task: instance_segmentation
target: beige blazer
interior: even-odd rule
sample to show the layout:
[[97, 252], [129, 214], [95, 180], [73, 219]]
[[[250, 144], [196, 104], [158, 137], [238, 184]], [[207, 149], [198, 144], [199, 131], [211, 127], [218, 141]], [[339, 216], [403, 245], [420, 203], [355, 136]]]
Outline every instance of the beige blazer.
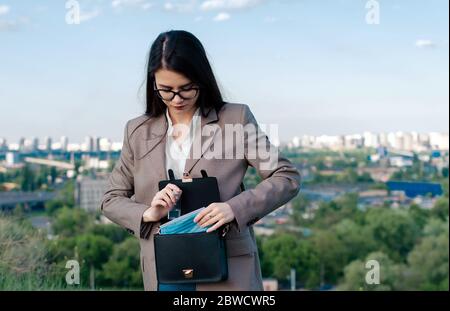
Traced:
[[[215, 176], [218, 180], [221, 201], [229, 203], [235, 215], [226, 239], [229, 274], [228, 280], [219, 283], [197, 284], [197, 290], [263, 290], [259, 259], [252, 225], [261, 218], [286, 203], [298, 194], [301, 180], [299, 172], [282, 154], [277, 151], [278, 159], [274, 166], [268, 169], [259, 164], [266, 160], [254, 153], [250, 157], [248, 153], [251, 145], [248, 141], [250, 135], [245, 135], [245, 157], [236, 159], [218, 159], [208, 155], [212, 148], [202, 148], [201, 157], [193, 155], [191, 148], [191, 157], [186, 160], [185, 178], [201, 177], [201, 170], [205, 169], [209, 176]], [[126, 126], [121, 154], [109, 178], [109, 187], [105, 194], [101, 203], [102, 213], [113, 222], [125, 228], [140, 240], [140, 260], [145, 290], [157, 290], [157, 284], [154, 253], [153, 236], [158, 230], [159, 222], [150, 224], [142, 222], [142, 215], [149, 206], [158, 189], [158, 181], [166, 179], [165, 156], [166, 130], [168, 125], [166, 117], [163, 113], [160, 117], [153, 118], [143, 115], [129, 121]], [[212, 108], [206, 117], [201, 116], [201, 125], [202, 129], [207, 125], [214, 125], [215, 131], [211, 136], [214, 140], [196, 135], [196, 144], [198, 139], [205, 146], [215, 145], [215, 138], [219, 137], [226, 124], [258, 125], [252, 113], [247, 105], [226, 103], [218, 113]], [[263, 180], [255, 188], [240, 192], [240, 186], [249, 165], [254, 167]], [[266, 146], [271, 145], [264, 132], [259, 132], [258, 137]], [[147, 237], [141, 233], [147, 230]]]

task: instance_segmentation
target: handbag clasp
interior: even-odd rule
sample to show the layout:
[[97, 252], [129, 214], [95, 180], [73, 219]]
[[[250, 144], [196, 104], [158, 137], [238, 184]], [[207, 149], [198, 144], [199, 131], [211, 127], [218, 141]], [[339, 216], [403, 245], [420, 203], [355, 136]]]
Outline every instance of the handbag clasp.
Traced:
[[184, 275], [184, 276], [186, 279], [190, 279], [193, 278], [193, 274], [194, 270], [192, 269], [184, 269], [182, 270]]

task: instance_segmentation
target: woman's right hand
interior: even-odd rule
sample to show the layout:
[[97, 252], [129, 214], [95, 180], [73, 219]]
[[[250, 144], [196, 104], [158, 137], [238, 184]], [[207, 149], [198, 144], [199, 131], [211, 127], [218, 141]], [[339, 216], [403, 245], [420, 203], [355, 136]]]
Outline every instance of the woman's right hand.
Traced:
[[158, 192], [157, 192], [153, 199], [149, 208], [144, 212], [143, 217], [143, 222], [154, 222], [158, 221], [167, 215], [169, 211], [173, 208], [176, 203], [180, 198], [182, 191], [180, 188], [173, 184], [169, 184], [165, 185], [167, 186]]

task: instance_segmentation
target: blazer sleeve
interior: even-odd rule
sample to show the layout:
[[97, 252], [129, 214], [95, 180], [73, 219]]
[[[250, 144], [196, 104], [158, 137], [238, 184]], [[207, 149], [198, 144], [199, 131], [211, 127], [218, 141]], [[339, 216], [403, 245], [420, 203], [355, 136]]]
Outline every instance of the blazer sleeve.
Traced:
[[131, 198], [134, 194], [134, 158], [132, 150], [130, 146], [128, 131], [130, 122], [128, 122], [125, 128], [124, 134], [123, 145], [119, 159], [116, 163], [109, 177], [109, 183], [108, 188], [103, 197], [101, 204], [102, 214], [115, 223], [125, 228], [129, 232], [139, 238], [146, 238], [151, 229], [153, 223], [143, 222], [143, 214], [149, 207], [149, 205], [137, 203]]
[[[296, 196], [300, 190], [301, 177], [299, 172], [294, 165], [271, 144], [266, 134], [260, 129], [254, 116], [247, 105], [244, 105], [242, 120], [243, 126], [249, 125], [258, 130], [252, 135], [244, 135], [244, 153], [247, 163], [254, 168], [263, 180], [253, 189], [246, 190], [227, 201], [233, 211], [240, 232], [274, 210], [286, 203]], [[267, 154], [263, 157], [256, 151], [260, 148], [266, 148], [266, 150], [273, 150], [271, 165], [268, 165]]]

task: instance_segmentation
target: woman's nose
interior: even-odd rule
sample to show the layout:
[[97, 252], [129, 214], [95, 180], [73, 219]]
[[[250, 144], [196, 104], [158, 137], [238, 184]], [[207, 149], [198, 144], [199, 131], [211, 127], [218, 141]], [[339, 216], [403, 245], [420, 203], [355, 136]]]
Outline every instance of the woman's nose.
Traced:
[[176, 94], [174, 98], [173, 97], [172, 101], [174, 104], [178, 104], [184, 101], [185, 100], [181, 98], [179, 94]]

